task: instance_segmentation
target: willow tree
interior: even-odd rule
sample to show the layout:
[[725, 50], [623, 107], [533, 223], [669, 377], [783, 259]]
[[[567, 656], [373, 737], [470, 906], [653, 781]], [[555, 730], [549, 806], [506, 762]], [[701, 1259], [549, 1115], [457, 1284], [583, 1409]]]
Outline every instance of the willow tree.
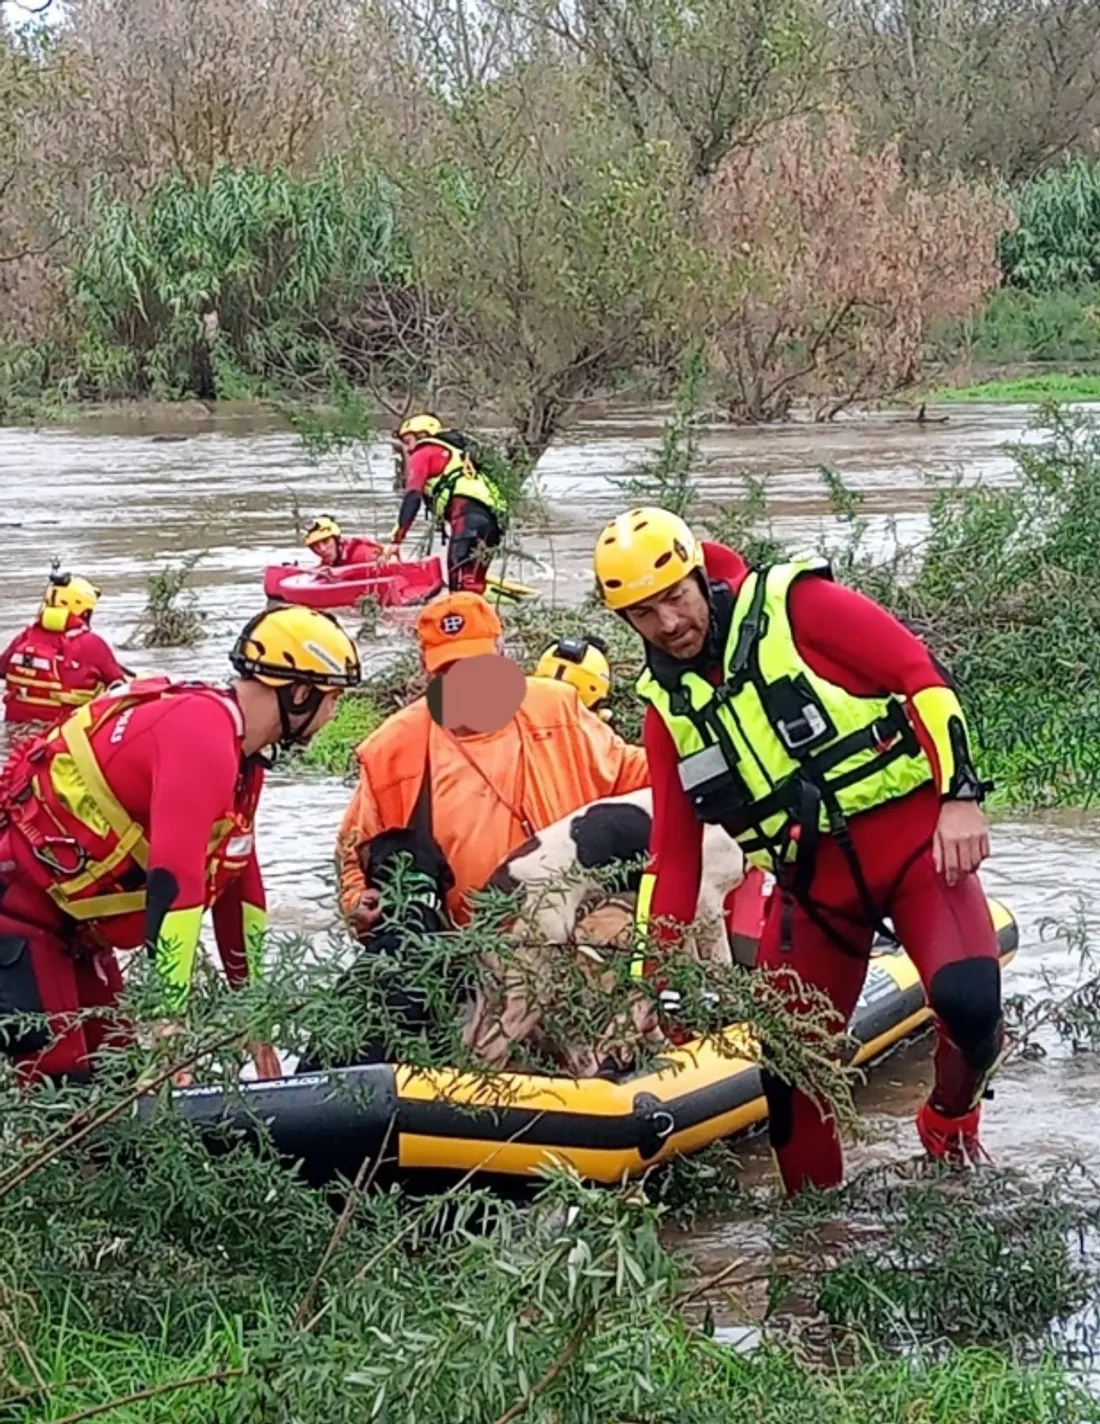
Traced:
[[[92, 235], [71, 278], [82, 322], [81, 363], [84, 383], [98, 394], [151, 392], [164, 398], [192, 394], [208, 397], [276, 392], [290, 385], [321, 387], [343, 374], [379, 334], [369, 320], [379, 292], [400, 288], [410, 257], [395, 228], [394, 201], [382, 176], [371, 171], [357, 175], [330, 161], [313, 179], [297, 180], [283, 170], [217, 168], [208, 182], [189, 182], [178, 173], [158, 184], [144, 204], [130, 204], [98, 194]], [[388, 315], [385, 306], [373, 313], [388, 341]]]

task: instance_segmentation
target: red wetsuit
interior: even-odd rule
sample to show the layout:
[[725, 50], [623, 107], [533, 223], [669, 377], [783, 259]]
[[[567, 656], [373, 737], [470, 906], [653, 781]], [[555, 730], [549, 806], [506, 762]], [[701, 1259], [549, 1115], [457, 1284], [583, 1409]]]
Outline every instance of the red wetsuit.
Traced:
[[[448, 547], [448, 581], [450, 591], [484, 592], [490, 559], [484, 556], [501, 541], [494, 513], [479, 501], [455, 494], [444, 512], [451, 531]], [[426, 483], [442, 475], [451, 458], [450, 452], [440, 444], [425, 442], [409, 452], [407, 461], [408, 475], [394, 540], [399, 547], [411, 528], [423, 501]]]
[[[952, 887], [933, 865], [932, 843], [945, 779], [937, 744], [908, 699], [926, 688], [950, 685], [924, 644], [880, 606], [857, 592], [821, 579], [802, 579], [792, 586], [788, 605], [797, 651], [818, 675], [860, 696], [903, 695], [915, 730], [935, 773], [935, 781], [904, 798], [849, 818], [853, 845], [879, 912], [888, 917], [917, 969], [938, 1019], [934, 1086], [929, 1102], [950, 1119], [966, 1115], [1000, 1044], [999, 950], [986, 899], [976, 875], [964, 876]], [[643, 729], [654, 799], [650, 870], [656, 876], [649, 915], [689, 923], [694, 916], [700, 880], [703, 829], [681, 787], [675, 744], [655, 709], [647, 708]], [[828, 993], [846, 1024], [855, 1007], [865, 978], [867, 958], [838, 948], [798, 904], [794, 907], [790, 950], [781, 949], [780, 896], [773, 893], [759, 949], [759, 965], [792, 971]], [[843, 1180], [842, 1150], [837, 1134], [807, 1097], [775, 1085], [769, 1094], [772, 1140], [786, 1188], [793, 1192], [810, 1182], [826, 1188]], [[865, 956], [875, 936], [842, 851], [832, 836], [822, 834], [808, 894], [815, 907]], [[748, 569], [738, 554], [719, 545], [703, 544], [708, 577], [737, 591]], [[717, 667], [708, 675], [719, 682]]]
[[361, 537], [340, 537], [337, 541], [337, 553], [331, 567], [335, 567], [376, 562], [382, 547], [375, 542]]
[[[45, 865], [34, 850], [42, 826], [55, 831], [38, 796], [18, 804], [11, 794], [26, 784], [26, 770], [41, 772], [41, 737], [18, 748], [3, 770], [0, 801], [11, 820], [0, 835], [0, 1002], [12, 1013], [12, 1001], [32, 987], [40, 1003], [23, 1007], [52, 1015], [56, 1041], [45, 1053], [15, 1055], [22, 1077], [80, 1072], [108, 1029], [101, 1019], [65, 1031], [60, 1017], [86, 1007], [115, 1004], [122, 980], [113, 950], [153, 945], [173, 1010], [185, 1001], [204, 908], [212, 906], [215, 938], [228, 980], [238, 986], [250, 975], [246, 940], [264, 927], [265, 898], [252, 827], [264, 772], [258, 764], [241, 760], [241, 714], [231, 694], [196, 688], [138, 704], [111, 717], [89, 734], [90, 749], [110, 791], [148, 840], [147, 876], [128, 879], [125, 859], [113, 876], [95, 882], [98, 895], [139, 888], [135, 904], [88, 918], [74, 918], [46, 892], [75, 869], [67, 864], [63, 875]], [[102, 848], [86, 832], [80, 843], [97, 859]], [[33, 973], [27, 981], [28, 956], [19, 957], [18, 946], [25, 940]], [[222, 837], [214, 856], [207, 851], [219, 825]], [[93, 715], [110, 704], [108, 697], [92, 703]], [[75, 839], [74, 821], [64, 826]]]
[[61, 631], [47, 630], [37, 621], [20, 632], [0, 655], [0, 676], [7, 680], [4, 699], [5, 719], [10, 722], [54, 721], [72, 709], [73, 703], [64, 701], [56, 694], [91, 694], [129, 676], [105, 640], [83, 624]]

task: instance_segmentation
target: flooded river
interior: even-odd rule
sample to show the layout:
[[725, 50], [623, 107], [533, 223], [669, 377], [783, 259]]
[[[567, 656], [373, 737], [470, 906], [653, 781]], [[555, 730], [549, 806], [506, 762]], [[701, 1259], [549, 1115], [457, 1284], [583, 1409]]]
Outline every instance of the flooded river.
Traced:
[[[148, 572], [194, 549], [209, 551], [193, 577], [209, 632], [198, 648], [127, 655], [138, 668], [220, 680], [229, 675], [226, 653], [243, 620], [263, 606], [262, 569], [269, 563], [304, 558], [295, 541], [294, 507], [308, 524], [318, 512], [334, 513], [348, 530], [385, 537], [393, 523], [392, 456], [383, 442], [361, 458], [308, 463], [296, 439], [245, 414], [175, 414], [169, 426], [155, 414], [91, 421], [67, 431], [0, 430], [0, 579], [0, 636], [7, 640], [32, 617], [52, 559], [95, 580], [104, 590], [96, 625], [117, 647], [126, 643], [144, 607]], [[716, 433], [704, 439], [706, 497], [716, 503], [737, 498], [745, 471], [766, 476], [782, 533], [808, 548], [832, 536], [817, 470], [828, 465], [865, 496], [874, 538], [885, 539], [894, 520], [904, 541], [918, 536], [929, 492], [920, 472], [999, 482], [1012, 478], [1004, 443], [1025, 438], [1025, 409], [952, 409], [948, 423], [919, 426], [898, 416], [842, 421], [826, 429], [807, 426]], [[563, 602], [578, 603], [590, 585], [589, 558], [599, 524], [625, 502], [615, 480], [625, 478], [660, 439], [659, 415], [620, 409], [586, 419], [541, 461], [537, 476], [549, 512], [545, 529], [524, 544], [528, 558], [507, 571]], [[1007, 972], [1007, 993], [1034, 991], [1046, 973], [1068, 989], [1080, 972], [1064, 940], [1039, 941], [1041, 920], [1072, 915], [1076, 896], [1090, 898], [1100, 854], [1100, 815], [999, 821], [985, 883], [1020, 919], [1022, 952]], [[1022, 1167], [1076, 1155], [1100, 1167], [1100, 1096], [1093, 1062], [1045, 1039], [1051, 1054], [1040, 1062], [1015, 1062], [999, 1076], [984, 1136], [998, 1162]], [[331, 921], [329, 886], [333, 839], [348, 793], [336, 779], [293, 781], [274, 776], [260, 811], [259, 838], [274, 926], [317, 933]], [[877, 1139], [851, 1152], [853, 1167], [916, 1151], [912, 1115], [927, 1087], [929, 1063], [927, 1042], [881, 1065], [861, 1097]], [[363, 646], [368, 662], [408, 643], [408, 619], [384, 619], [375, 639]], [[769, 1169], [760, 1148], [748, 1145], [746, 1173], [757, 1180]]]

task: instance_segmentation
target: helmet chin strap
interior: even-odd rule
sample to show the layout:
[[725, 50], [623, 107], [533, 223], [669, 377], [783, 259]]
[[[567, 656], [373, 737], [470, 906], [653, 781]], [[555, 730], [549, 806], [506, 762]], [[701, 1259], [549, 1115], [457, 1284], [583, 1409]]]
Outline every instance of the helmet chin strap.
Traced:
[[[315, 687], [306, 687], [306, 697], [299, 702], [294, 699], [295, 685], [277, 687], [276, 694], [280, 717], [281, 735], [279, 746], [288, 750], [296, 746], [304, 746], [308, 740], [310, 728], [324, 698], [324, 691]], [[305, 717], [305, 721], [297, 731], [292, 729], [291, 715]]]
[[[315, 687], [306, 688], [306, 696], [299, 702], [295, 701], [293, 684], [274, 688], [279, 712], [281, 734], [278, 741], [271, 743], [252, 754], [254, 759], [268, 770], [276, 765], [279, 749], [289, 750], [306, 744], [311, 726], [324, 698], [324, 691]], [[302, 726], [295, 730], [291, 723], [291, 716], [307, 718]]]

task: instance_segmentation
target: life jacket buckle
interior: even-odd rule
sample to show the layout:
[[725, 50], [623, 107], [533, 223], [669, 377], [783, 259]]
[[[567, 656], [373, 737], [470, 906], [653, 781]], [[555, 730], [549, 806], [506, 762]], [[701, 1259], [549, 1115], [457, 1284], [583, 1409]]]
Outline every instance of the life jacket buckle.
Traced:
[[778, 716], [775, 721], [775, 728], [788, 751], [797, 752], [818, 740], [828, 729], [828, 724], [818, 707], [811, 703], [804, 703], [801, 708], [798, 717], [787, 720]]

